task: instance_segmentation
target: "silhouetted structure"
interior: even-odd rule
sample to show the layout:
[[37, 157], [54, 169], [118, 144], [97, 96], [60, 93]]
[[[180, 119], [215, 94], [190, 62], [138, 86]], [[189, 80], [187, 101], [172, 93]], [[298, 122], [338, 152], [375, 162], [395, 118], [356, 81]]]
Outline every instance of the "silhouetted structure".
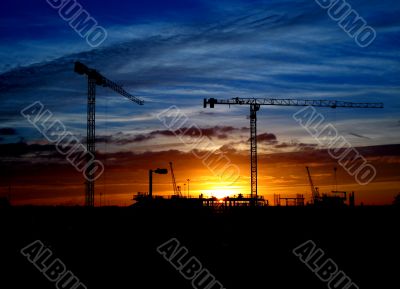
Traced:
[[151, 196], [146, 192], [140, 192], [133, 196], [133, 200], [136, 202], [131, 206], [136, 207], [169, 208], [182, 208], [186, 209], [195, 208], [203, 208], [203, 202], [201, 198], [194, 198], [178, 197], [175, 195], [163, 197], [164, 196]]
[[240, 207], [248, 207], [253, 206], [255, 202], [256, 203], [260, 206], [268, 206], [268, 200], [265, 200], [263, 196], [259, 196], [255, 200], [251, 195], [247, 195], [239, 194], [238, 196], [226, 197], [222, 199], [219, 199], [215, 197], [205, 198], [200, 197], [200, 198], [203, 202], [203, 206], [208, 207], [217, 208], [221, 208], [221, 209], [225, 208]]
[[[186, 208], [188, 207], [205, 208], [209, 208], [218, 210], [222, 210], [231, 208], [246, 207], [252, 207], [252, 205], [255, 201], [250, 195], [244, 195], [240, 194], [236, 196], [222, 198], [218, 198], [214, 197], [204, 198], [202, 194], [198, 198], [190, 197], [178, 197], [175, 195], [163, 197], [164, 196], [152, 196], [148, 193], [143, 193], [139, 192], [132, 198], [136, 202], [133, 206], [144, 207], [149, 206], [156, 207], [160, 206], [165, 207], [182, 207]], [[256, 201], [259, 205], [263, 207], [269, 205], [268, 200], [266, 200], [260, 195]]]
[[177, 186], [175, 176], [173, 169], [173, 163], [171, 162], [169, 162], [171, 174], [172, 178], [173, 190], [176, 197], [182, 197], [181, 188], [180, 186]]
[[355, 196], [354, 192], [351, 192], [349, 196], [349, 206], [351, 207], [355, 207]]
[[310, 185], [311, 189], [312, 200], [314, 204], [320, 197], [319, 192], [317, 187], [315, 187], [313, 182], [310, 170], [308, 166], [306, 166], [306, 170], [307, 172]]
[[276, 206], [280, 206], [282, 205], [282, 201], [284, 201], [286, 206], [296, 206], [300, 207], [304, 206], [304, 199], [305, 201], [304, 195], [300, 194], [297, 194], [296, 197], [281, 197], [281, 195], [279, 194], [275, 194], [274, 197], [274, 205]]
[[[306, 169], [311, 189], [312, 203], [316, 206], [326, 206], [333, 207], [333, 206], [337, 207], [346, 206], [347, 198], [347, 191], [336, 191], [338, 190], [331, 191], [331, 194], [325, 193], [321, 195], [318, 188], [314, 186], [309, 166]], [[351, 207], [355, 207], [355, 196], [353, 191], [349, 195], [349, 201], [348, 205]], [[336, 174], [337, 169], [334, 167], [335, 187], [337, 187]]]
[[85, 206], [94, 207], [94, 192], [95, 188], [94, 173], [94, 161], [91, 157], [95, 157], [95, 113], [96, 91], [96, 85], [107, 87], [134, 102], [140, 105], [144, 105], [144, 101], [128, 93], [119, 85], [103, 76], [99, 72], [94, 69], [89, 68], [85, 65], [76, 61], [74, 71], [81, 75], [87, 75], [88, 79], [87, 112], [87, 150], [90, 154], [87, 155], [88, 159], [88, 165], [86, 169], [86, 175], [87, 179], [86, 181]]
[[251, 178], [251, 197], [254, 201], [251, 205], [257, 206], [258, 195], [257, 176], [257, 113], [262, 105], [289, 106], [308, 106], [317, 107], [340, 108], [383, 108], [383, 103], [358, 103], [329, 100], [310, 100], [288, 99], [260, 98], [241, 98], [237, 97], [231, 99], [221, 100], [213, 98], [208, 99], [204, 99], [204, 107], [205, 109], [209, 103], [210, 108], [214, 108], [216, 104], [229, 105], [246, 105], [250, 106], [250, 148]]

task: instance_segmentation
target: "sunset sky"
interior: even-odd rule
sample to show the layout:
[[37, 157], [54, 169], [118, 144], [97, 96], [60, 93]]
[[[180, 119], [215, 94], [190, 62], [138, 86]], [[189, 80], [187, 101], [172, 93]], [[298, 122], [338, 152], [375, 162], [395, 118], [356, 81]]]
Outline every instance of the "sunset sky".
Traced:
[[[6, 0], [0, 12], [0, 196], [11, 196], [12, 204], [65, 205], [84, 204], [84, 178], [19, 112], [36, 101], [40, 101], [70, 132], [84, 143], [86, 135], [87, 80], [73, 71], [74, 61], [80, 61], [102, 73], [145, 101], [145, 106], [139, 106], [108, 89], [97, 88], [96, 127], [98, 159], [105, 165], [105, 173], [96, 183], [96, 205], [100, 202], [100, 192], [103, 204], [130, 205], [135, 192], [148, 192], [148, 169], [169, 168], [169, 161], [173, 162], [178, 185], [183, 186], [190, 178], [190, 194], [195, 197], [201, 194], [218, 196], [250, 193], [249, 130], [249, 106], [217, 106], [213, 109], [203, 107], [203, 98], [227, 99], [238, 97], [320, 99], [361, 102], [384, 102], [385, 109], [317, 109], [331, 125], [376, 168], [377, 176], [368, 186], [359, 185], [300, 124], [291, 117], [301, 108], [263, 106], [258, 114], [259, 193], [272, 202], [273, 194], [292, 195], [298, 193], [310, 198], [310, 189], [305, 167], [310, 167], [314, 182], [321, 192], [331, 192], [335, 187], [333, 168], [337, 167], [338, 190], [356, 191], [356, 203], [389, 205], [400, 190], [400, 53], [400, 2], [393, 0], [370, 1], [352, 0], [346, 1], [377, 31], [377, 39], [369, 46], [361, 49], [314, 0], [212, 1], [208, 0], [142, 1], [78, 1], [108, 33], [108, 37], [102, 45], [94, 49], [70, 27], [46, 1]], [[196, 147], [197, 152], [226, 155], [240, 170], [240, 178], [233, 184], [225, 183], [192, 152], [190, 136], [181, 137], [164, 125], [156, 116], [175, 104], [209, 140], [211, 145]], [[171, 175], [154, 175], [154, 194], [172, 195]]]

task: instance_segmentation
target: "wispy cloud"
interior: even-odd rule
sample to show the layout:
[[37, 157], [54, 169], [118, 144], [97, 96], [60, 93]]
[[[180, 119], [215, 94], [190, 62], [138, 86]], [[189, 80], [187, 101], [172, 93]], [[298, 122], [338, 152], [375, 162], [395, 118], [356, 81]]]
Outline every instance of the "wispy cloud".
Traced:
[[[201, 99], [205, 97], [229, 98], [239, 96], [311, 98], [337, 98], [356, 101], [384, 101], [388, 108], [383, 111], [364, 111], [356, 118], [365, 119], [393, 118], [398, 115], [400, 86], [399, 55], [396, 47], [393, 43], [400, 33], [400, 24], [394, 12], [400, 10], [397, 2], [387, 0], [385, 5], [354, 1], [355, 5], [378, 31], [377, 41], [368, 49], [360, 50], [313, 1], [257, 1], [257, 5], [249, 5], [245, 1], [221, 2], [199, 1], [198, 6], [209, 15], [203, 20], [189, 21], [185, 18], [167, 18], [149, 21], [135, 21], [123, 23], [106, 19], [111, 39], [103, 48], [89, 51], [76, 43], [80, 40], [69, 36], [62, 42], [50, 35], [39, 40], [22, 41], [30, 54], [26, 54], [29, 59], [36, 53], [38, 64], [25, 62], [25, 66], [15, 67], [0, 75], [1, 118], [5, 125], [18, 122], [21, 127], [27, 126], [19, 116], [19, 110], [33, 101], [40, 100], [79, 134], [84, 132], [86, 80], [73, 73], [73, 62], [78, 59], [97, 69], [114, 80], [123, 84], [127, 90], [144, 98], [147, 102], [144, 107], [138, 107], [106, 90], [98, 89], [98, 121], [103, 123], [108, 116], [107, 128], [116, 133], [122, 129], [132, 131], [141, 126], [154, 131], [163, 129], [155, 118], [156, 112], [176, 103], [199, 124], [218, 125], [223, 118], [227, 119], [227, 125], [241, 126], [246, 122], [244, 109], [201, 111]], [[268, 110], [268, 117], [281, 120], [274, 123], [277, 129], [290, 130], [290, 114], [278, 108]], [[353, 119], [356, 115], [351, 111], [337, 114], [342, 119]], [[46, 19], [46, 25], [56, 26], [57, 30], [64, 31], [55, 23], [56, 19]], [[41, 57], [39, 50], [49, 55], [57, 55], [57, 59]], [[22, 51], [16, 41], [11, 49]], [[22, 132], [29, 138], [31, 133], [26, 128]], [[0, 48], [3, 54], [9, 53], [5, 47]], [[77, 124], [80, 115], [82, 125]], [[391, 11], [387, 11], [386, 6], [392, 7]]]

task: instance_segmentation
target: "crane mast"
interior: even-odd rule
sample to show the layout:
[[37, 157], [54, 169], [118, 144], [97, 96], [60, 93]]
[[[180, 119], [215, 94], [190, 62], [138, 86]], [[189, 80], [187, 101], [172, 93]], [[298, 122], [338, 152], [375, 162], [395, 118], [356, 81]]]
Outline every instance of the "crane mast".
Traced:
[[95, 156], [95, 111], [96, 89], [96, 81], [94, 78], [88, 77], [88, 89], [87, 112], [87, 141], [86, 143], [87, 147], [87, 151], [91, 153], [87, 157], [87, 162], [89, 165], [86, 169], [86, 174], [87, 179], [85, 183], [85, 205], [90, 207], [94, 207], [94, 187], [95, 185], [93, 180], [94, 176], [94, 171], [93, 173], [94, 166], [90, 159], [91, 155]]
[[85, 185], [86, 185], [85, 194], [85, 205], [89, 207], [94, 207], [94, 193], [95, 189], [94, 172], [94, 164], [91, 156], [95, 157], [95, 114], [96, 92], [96, 85], [100, 86], [107, 87], [134, 102], [140, 105], [144, 105], [144, 101], [128, 93], [119, 85], [103, 76], [97, 71], [88, 67], [80, 62], [75, 62], [74, 71], [78, 74], [87, 76], [88, 82], [87, 112], [87, 139], [86, 143], [88, 153], [89, 151], [87, 162], [89, 164], [86, 169], [86, 174], [87, 179]]
[[308, 165], [306, 168], [308, 176], [311, 189], [311, 191], [312, 197], [314, 204], [319, 197], [319, 193], [317, 189], [315, 187], [313, 183], [310, 171]]
[[258, 206], [257, 171], [257, 113], [262, 105], [291, 106], [310, 106], [317, 107], [340, 108], [383, 108], [383, 103], [365, 103], [367, 102], [359, 103], [330, 100], [312, 100], [290, 99], [268, 98], [243, 98], [235, 97], [237, 98], [225, 99], [217, 99], [213, 98], [205, 99], [203, 105], [206, 109], [208, 104], [212, 108], [214, 108], [216, 104], [223, 105], [250, 105], [250, 142], [251, 184], [251, 193], [252, 205]]
[[258, 196], [257, 173], [257, 138], [257, 112], [260, 108], [260, 104], [251, 104], [250, 107], [250, 138], [251, 148], [250, 152], [251, 172], [251, 205], [253, 205], [254, 200], [256, 201]]
[[169, 162], [172, 178], [172, 181], [174, 193], [176, 197], [181, 197], [181, 193], [180, 188], [181, 187], [177, 186], [175, 177], [173, 169], [173, 165], [172, 162]]

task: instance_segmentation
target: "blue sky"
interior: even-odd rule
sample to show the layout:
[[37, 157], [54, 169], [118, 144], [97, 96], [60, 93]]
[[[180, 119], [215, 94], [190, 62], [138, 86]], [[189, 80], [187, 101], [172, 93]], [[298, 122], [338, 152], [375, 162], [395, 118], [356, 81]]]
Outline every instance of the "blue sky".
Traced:
[[[145, 100], [145, 106], [139, 106], [112, 91], [99, 87], [97, 91], [96, 114], [96, 127], [98, 158], [105, 163], [107, 175], [102, 182], [102, 192], [115, 196], [115, 205], [131, 199], [131, 193], [147, 189], [147, 168], [166, 166], [172, 158], [180, 184], [190, 177], [193, 190], [200, 190], [204, 184], [218, 183], [215, 178], [178, 138], [173, 136], [157, 118], [157, 114], [173, 105], [178, 106], [213, 142], [213, 146], [198, 148], [205, 150], [220, 148], [241, 168], [241, 184], [244, 192], [249, 186], [248, 140], [249, 136], [248, 106], [203, 108], [203, 98], [261, 97], [270, 98], [324, 99], [360, 102], [384, 102], [385, 109], [317, 109], [331, 124], [378, 169], [378, 177], [371, 186], [362, 187], [343, 171], [338, 171], [344, 190], [356, 190], [358, 202], [389, 203], [398, 191], [398, 146], [400, 139], [400, 42], [400, 2], [393, 0], [366, 1], [352, 0], [347, 1], [377, 32], [377, 39], [369, 46], [361, 49], [314, 0], [211, 1], [207, 0], [183, 1], [78, 1], [108, 33], [108, 39], [95, 50], [69, 26], [45, 0], [4, 0], [0, 12], [0, 165], [5, 169], [0, 176], [0, 193], [8, 191], [6, 183], [13, 187], [14, 196], [22, 204], [30, 203], [47, 204], [57, 201], [75, 204], [83, 202], [83, 177], [69, 165], [31, 124], [21, 116], [20, 111], [34, 102], [41, 101], [71, 133], [84, 141], [86, 133], [87, 80], [73, 71], [75, 61], [80, 61], [98, 70], [107, 77], [123, 85], [127, 91]], [[310, 166], [321, 190], [329, 191], [332, 180], [332, 167], [338, 165], [292, 117], [299, 108], [267, 106], [258, 113], [259, 155], [259, 192], [270, 197], [275, 193], [306, 193], [309, 188], [303, 166]], [[169, 176], [165, 176], [158, 190], [168, 195], [171, 189]]]
[[[361, 48], [328, 16], [326, 11], [310, 0], [286, 1], [146, 1], [82, 1], [78, 2], [107, 30], [109, 36], [102, 46], [93, 50], [45, 1], [6, 0], [0, 13], [0, 68], [1, 126], [17, 128], [15, 136], [1, 136], [2, 142], [13, 142], [22, 137], [29, 142], [40, 142], [44, 139], [20, 116], [19, 111], [34, 101], [41, 100], [75, 135], [85, 135], [85, 104], [86, 82], [84, 78], [73, 73], [73, 62], [79, 60], [99, 70], [110, 79], [122, 84], [130, 92], [146, 100], [146, 106], [140, 107], [106, 89], [98, 89], [97, 108], [98, 135], [109, 135], [121, 132], [130, 135], [144, 134], [164, 128], [154, 115], [176, 103], [198, 126], [232, 125], [239, 128], [248, 126], [248, 107], [218, 107], [212, 111], [202, 108], [202, 98], [269, 97], [321, 99], [334, 99], [358, 102], [385, 102], [385, 110], [320, 110], [354, 146], [399, 143], [400, 81], [399, 65], [400, 7], [399, 1], [347, 1], [377, 32], [377, 39], [368, 48]], [[316, 142], [290, 118], [297, 108], [277, 108], [265, 107], [259, 114], [259, 133], [273, 133], [282, 141]], [[160, 145], [148, 142], [138, 149], [156, 149]]]

